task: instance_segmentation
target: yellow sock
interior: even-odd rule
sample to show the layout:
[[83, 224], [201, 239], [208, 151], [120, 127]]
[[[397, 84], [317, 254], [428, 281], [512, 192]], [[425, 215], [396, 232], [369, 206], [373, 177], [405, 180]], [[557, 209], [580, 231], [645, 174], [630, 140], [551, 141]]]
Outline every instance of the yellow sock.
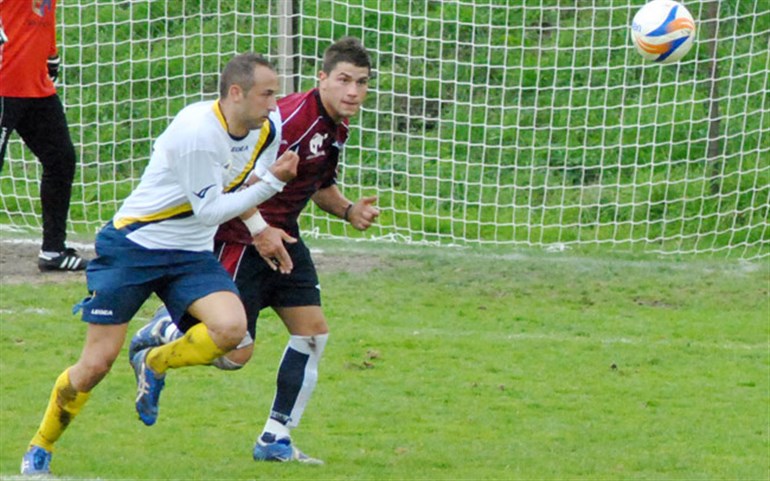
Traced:
[[198, 323], [186, 332], [184, 336], [168, 344], [154, 348], [148, 353], [146, 361], [148, 366], [155, 372], [160, 374], [164, 373], [170, 368], [209, 364], [214, 360], [227, 352], [217, 346], [209, 334], [208, 329], [203, 323]]
[[45, 414], [36, 434], [31, 441], [29, 445], [35, 445], [53, 452], [53, 446], [70, 423], [80, 411], [82, 407], [90, 396], [90, 392], [77, 392], [70, 382], [68, 368], [58, 377], [53, 388]]

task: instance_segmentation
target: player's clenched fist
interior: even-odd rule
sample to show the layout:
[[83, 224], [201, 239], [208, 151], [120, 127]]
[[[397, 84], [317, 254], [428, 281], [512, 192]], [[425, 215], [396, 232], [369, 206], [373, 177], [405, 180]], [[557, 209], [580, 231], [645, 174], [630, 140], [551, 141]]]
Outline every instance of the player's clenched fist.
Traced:
[[373, 205], [377, 200], [377, 196], [362, 198], [350, 206], [349, 210], [346, 212], [345, 219], [356, 229], [362, 231], [368, 229], [379, 215], [380, 211]]
[[277, 178], [283, 182], [288, 182], [296, 176], [299, 157], [296, 152], [288, 150], [282, 154], [270, 168], [271, 173]]

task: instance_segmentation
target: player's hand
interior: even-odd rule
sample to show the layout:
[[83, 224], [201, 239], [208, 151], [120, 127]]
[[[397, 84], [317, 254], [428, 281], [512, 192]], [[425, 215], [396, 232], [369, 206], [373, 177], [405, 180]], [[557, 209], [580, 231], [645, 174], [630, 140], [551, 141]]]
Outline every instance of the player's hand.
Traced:
[[48, 74], [51, 80], [55, 83], [58, 78], [60, 66], [60, 59], [59, 55], [55, 55], [47, 58], [47, 66]]
[[253, 237], [253, 243], [260, 255], [270, 267], [274, 271], [278, 270], [283, 274], [289, 274], [293, 268], [293, 263], [289, 254], [284, 245], [284, 242], [292, 244], [297, 242], [297, 239], [289, 235], [281, 229], [269, 226], [265, 230]]
[[289, 182], [296, 176], [299, 157], [297, 153], [288, 150], [282, 154], [270, 168], [270, 172], [277, 178], [283, 182]]
[[358, 201], [353, 204], [348, 214], [348, 222], [356, 229], [362, 231], [368, 229], [379, 215], [380, 211], [373, 205], [377, 200], [376, 196], [360, 198]]

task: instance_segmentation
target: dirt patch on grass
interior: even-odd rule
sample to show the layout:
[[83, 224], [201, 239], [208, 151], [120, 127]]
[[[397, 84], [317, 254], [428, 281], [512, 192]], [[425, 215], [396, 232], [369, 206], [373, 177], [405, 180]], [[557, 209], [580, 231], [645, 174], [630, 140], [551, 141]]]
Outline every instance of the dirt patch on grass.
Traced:
[[[21, 284], [25, 283], [32, 284], [55, 282], [69, 282], [80, 279], [85, 283], [85, 275], [83, 271], [77, 272], [39, 272], [37, 261], [40, 246], [36, 242], [17, 240], [1, 240], [0, 245], [0, 284]], [[78, 246], [79, 253], [86, 258], [90, 258], [94, 256], [93, 248], [85, 246]]]
[[[0, 240], [0, 284], [33, 284], [54, 282], [68, 282], [80, 280], [85, 284], [85, 272], [40, 272], [37, 265], [37, 258], [39, 250], [39, 245], [31, 241], [7, 240]], [[384, 264], [381, 257], [362, 252], [356, 252], [352, 253], [343, 248], [337, 249], [310, 249], [319, 273], [330, 272], [341, 272], [364, 273]], [[95, 256], [92, 245], [75, 245], [81, 255], [89, 259]]]

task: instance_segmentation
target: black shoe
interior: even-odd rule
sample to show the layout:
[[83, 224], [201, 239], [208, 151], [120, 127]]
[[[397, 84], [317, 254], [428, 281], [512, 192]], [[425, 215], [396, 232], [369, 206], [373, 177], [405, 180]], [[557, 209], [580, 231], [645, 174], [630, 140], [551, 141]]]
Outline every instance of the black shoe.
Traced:
[[38, 261], [38, 266], [41, 271], [78, 271], [83, 270], [88, 266], [88, 261], [84, 259], [72, 248], [68, 248], [55, 257], [50, 257], [42, 253], [39, 254]]

